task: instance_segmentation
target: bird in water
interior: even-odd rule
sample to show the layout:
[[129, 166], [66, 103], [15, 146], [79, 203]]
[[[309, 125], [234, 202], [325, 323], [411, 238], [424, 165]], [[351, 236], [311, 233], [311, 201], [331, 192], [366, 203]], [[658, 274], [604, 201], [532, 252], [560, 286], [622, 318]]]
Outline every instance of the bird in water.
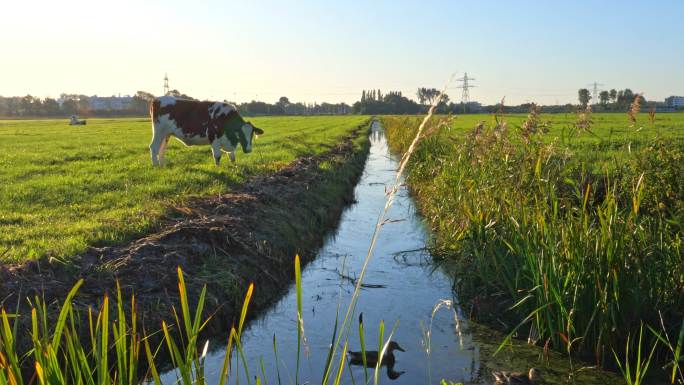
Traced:
[[535, 368], [531, 368], [528, 373], [515, 372], [497, 371], [492, 372], [497, 384], [512, 385], [528, 385], [535, 384], [539, 378], [540, 374], [540, 370]]
[[[400, 347], [398, 343], [394, 341], [390, 341], [387, 347], [385, 354], [383, 355], [381, 365], [393, 366], [395, 362], [394, 350], [398, 350], [404, 352], [405, 350]], [[366, 358], [366, 362], [367, 366], [377, 366], [379, 354], [378, 351], [365, 351]], [[363, 365], [363, 357], [361, 351], [356, 352], [352, 351], [349, 351], [350, 363], [353, 365]]]

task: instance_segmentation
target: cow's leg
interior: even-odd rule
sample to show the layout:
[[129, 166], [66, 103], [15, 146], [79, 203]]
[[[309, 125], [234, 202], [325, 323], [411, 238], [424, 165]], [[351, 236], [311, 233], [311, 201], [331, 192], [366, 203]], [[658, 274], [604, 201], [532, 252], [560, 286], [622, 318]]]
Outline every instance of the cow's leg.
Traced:
[[163, 138], [159, 147], [158, 154], [158, 160], [159, 166], [163, 167], [165, 162], [164, 159], [165, 152], [167, 147], [170, 136], [165, 136], [167, 137]]
[[164, 139], [160, 132], [162, 128], [157, 124], [153, 123], [152, 129], [153, 133], [152, 141], [149, 146], [150, 150], [151, 158], [153, 166], [159, 166], [159, 157], [158, 159], [160, 149], [162, 145], [162, 142]]
[[229, 153], [229, 157], [232, 163], [234, 163], [236, 159], [235, 152], [236, 151], [230, 151]]
[[216, 140], [212, 143], [211, 147], [213, 158], [214, 156], [215, 164], [218, 166], [220, 164], [221, 154], [221, 146], [218, 140]]

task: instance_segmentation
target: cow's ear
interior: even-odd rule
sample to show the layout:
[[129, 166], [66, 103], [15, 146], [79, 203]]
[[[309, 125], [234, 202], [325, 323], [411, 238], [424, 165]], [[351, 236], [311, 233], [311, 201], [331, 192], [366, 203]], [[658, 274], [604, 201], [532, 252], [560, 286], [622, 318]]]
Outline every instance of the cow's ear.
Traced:
[[253, 127], [254, 133], [257, 135], [263, 135], [264, 131], [262, 129], [255, 127]]

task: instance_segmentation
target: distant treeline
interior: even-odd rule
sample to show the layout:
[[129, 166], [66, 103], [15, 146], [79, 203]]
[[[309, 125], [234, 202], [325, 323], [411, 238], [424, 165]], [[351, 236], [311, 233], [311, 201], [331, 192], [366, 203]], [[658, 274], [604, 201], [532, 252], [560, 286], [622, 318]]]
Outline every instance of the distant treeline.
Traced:
[[[155, 96], [139, 90], [133, 97], [118, 97], [102, 98], [76, 94], [61, 94], [59, 99], [48, 98], [41, 98], [30, 95], [19, 97], [0, 97], [0, 116], [9, 117], [48, 117], [77, 115], [86, 116], [127, 116], [148, 114], [148, 101]], [[108, 105], [104, 103], [95, 104], [101, 99], [115, 102]]]
[[[133, 97], [102, 97], [73, 94], [61, 94], [59, 99], [35, 97], [31, 95], [20, 97], [0, 97], [0, 117], [49, 117], [78, 115], [84, 117], [111, 116], [134, 116], [147, 115], [149, 111], [149, 102], [156, 96], [144, 91], [138, 91]], [[291, 103], [287, 97], [281, 97], [278, 102], [271, 104], [259, 101], [253, 101], [240, 104], [236, 104], [242, 114], [247, 116], [264, 115], [329, 115], [352, 114], [352, 107], [344, 103], [333, 104], [329, 103], [314, 104]], [[168, 95], [194, 100], [196, 99], [173, 89]]]
[[[446, 114], [479, 113], [493, 113], [499, 111], [507, 113], [526, 113], [530, 111], [531, 103], [510, 106], [499, 104], [484, 106], [477, 102], [463, 103], [450, 102], [448, 94], [441, 95], [436, 88], [419, 88], [416, 94], [418, 101], [406, 97], [399, 91], [391, 91], [384, 93], [379, 89], [362, 91], [360, 100], [350, 105], [343, 103], [317, 103], [311, 104], [298, 102], [294, 103], [284, 96], [273, 104], [261, 101], [253, 101], [237, 104], [241, 114], [248, 116], [271, 115], [296, 115], [383, 114], [412, 114], [425, 113], [438, 97], [436, 113]], [[19, 97], [0, 97], [0, 117], [48, 117], [77, 115], [86, 117], [99, 116], [133, 116], [148, 115], [149, 103], [155, 96], [145, 91], [137, 91], [134, 96], [116, 97], [103, 97], [74, 94], [61, 94], [59, 99], [34, 97], [30, 95]], [[636, 96], [641, 95], [628, 89], [602, 91], [592, 106], [594, 112], [627, 111]], [[541, 106], [541, 112], [556, 113], [575, 112], [589, 104], [592, 98], [588, 89], [578, 89], [579, 105], [571, 104]], [[644, 110], [653, 107], [660, 110], [673, 109], [668, 107], [662, 102], [648, 102], [641, 96], [641, 105]], [[168, 95], [195, 100], [190, 96], [172, 89]]]
[[272, 104], [260, 101], [253, 101], [240, 104], [236, 103], [242, 115], [250, 116], [265, 115], [331, 115], [348, 114], [352, 113], [352, 107], [345, 103], [341, 103], [333, 104], [329, 103], [313, 104], [307, 104], [299, 102], [295, 103], [291, 103], [287, 97], [283, 96], [276, 103]]

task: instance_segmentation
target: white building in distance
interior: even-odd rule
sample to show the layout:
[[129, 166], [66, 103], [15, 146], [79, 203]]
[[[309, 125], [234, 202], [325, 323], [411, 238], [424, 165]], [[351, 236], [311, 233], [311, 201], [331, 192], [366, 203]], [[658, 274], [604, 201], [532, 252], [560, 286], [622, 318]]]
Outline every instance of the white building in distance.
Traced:
[[89, 101], [89, 105], [91, 110], [121, 110], [128, 109], [133, 101], [133, 97], [127, 95], [122, 97], [120, 96], [104, 97], [92, 96], [88, 99]]
[[665, 104], [669, 107], [680, 107], [684, 106], [684, 96], [671, 96], [665, 99]]

